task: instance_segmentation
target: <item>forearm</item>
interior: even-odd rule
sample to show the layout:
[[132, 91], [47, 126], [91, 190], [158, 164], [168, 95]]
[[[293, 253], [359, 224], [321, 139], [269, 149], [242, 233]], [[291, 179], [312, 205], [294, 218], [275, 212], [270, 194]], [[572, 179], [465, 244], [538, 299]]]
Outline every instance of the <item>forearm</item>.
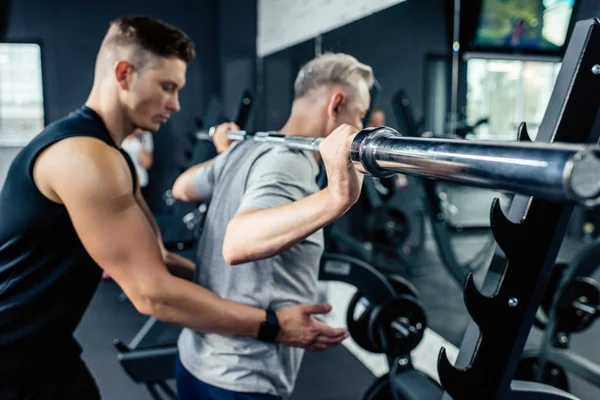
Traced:
[[179, 200], [190, 202], [203, 200], [200, 194], [195, 193], [194, 185], [194, 181], [195, 175], [197, 171], [211, 163], [212, 159], [199, 164], [194, 166], [190, 168], [180, 175], [176, 180], [173, 186], [172, 191], [173, 196]]
[[237, 335], [251, 337], [256, 337], [261, 323], [265, 320], [267, 314], [264, 310], [223, 299], [206, 289], [190, 282], [174, 277], [172, 277], [165, 282], [163, 288], [152, 301], [151, 313], [153, 317], [166, 322], [184, 326], [199, 332], [216, 333], [227, 335]]
[[243, 211], [232, 219], [227, 228], [223, 249], [223, 253], [227, 262], [232, 265], [267, 258], [282, 253], [311, 234], [329, 224], [342, 215], [347, 209], [334, 202], [326, 189], [298, 201], [281, 206], [267, 209], [255, 210], [245, 213]]
[[164, 260], [170, 273], [175, 276], [189, 281], [193, 281], [194, 271], [196, 266], [193, 262], [183, 257], [171, 252], [165, 252]]

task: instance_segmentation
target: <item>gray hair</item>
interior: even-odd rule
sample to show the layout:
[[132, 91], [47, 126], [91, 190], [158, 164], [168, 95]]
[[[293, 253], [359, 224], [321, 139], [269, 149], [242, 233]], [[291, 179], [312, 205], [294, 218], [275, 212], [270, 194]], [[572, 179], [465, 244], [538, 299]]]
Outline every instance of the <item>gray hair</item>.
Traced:
[[365, 80], [369, 88], [374, 84], [374, 77], [372, 68], [366, 64], [360, 63], [355, 57], [342, 53], [326, 53], [317, 57], [310, 61], [302, 67], [298, 74], [294, 84], [295, 98], [299, 98], [304, 96], [311, 90], [324, 85], [336, 84], [356, 88], [356, 79], [360, 78]]

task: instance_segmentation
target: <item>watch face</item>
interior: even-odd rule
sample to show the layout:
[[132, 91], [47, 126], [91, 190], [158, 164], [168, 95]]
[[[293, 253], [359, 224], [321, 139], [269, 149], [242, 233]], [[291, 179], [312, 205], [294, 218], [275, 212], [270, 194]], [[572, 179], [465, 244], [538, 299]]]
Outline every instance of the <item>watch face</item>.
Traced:
[[272, 324], [266, 321], [261, 324], [261, 328], [259, 334], [259, 339], [266, 341], [272, 342], [276, 340], [275, 339], [277, 335], [279, 330], [279, 326], [275, 324]]

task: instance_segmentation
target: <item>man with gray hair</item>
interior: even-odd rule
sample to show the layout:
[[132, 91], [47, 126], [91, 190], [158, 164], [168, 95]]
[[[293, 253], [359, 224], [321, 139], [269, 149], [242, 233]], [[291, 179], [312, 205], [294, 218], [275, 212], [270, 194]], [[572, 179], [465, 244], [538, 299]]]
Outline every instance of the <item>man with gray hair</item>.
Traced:
[[[203, 233], [198, 248], [196, 282], [224, 298], [266, 309], [267, 317], [256, 339], [203, 333], [184, 328], [178, 342], [177, 388], [180, 399], [271, 399], [286, 398], [292, 393], [303, 355], [303, 350], [275, 343], [279, 324], [276, 311], [288, 305], [316, 302], [318, 271], [324, 245], [322, 228], [340, 217], [359, 199], [363, 177], [353, 168], [348, 151], [327, 149], [333, 142], [327, 139], [320, 144], [320, 154], [250, 141], [232, 143], [226, 139], [227, 131], [240, 129], [235, 124], [227, 123], [216, 127], [214, 139], [219, 155], [211, 161], [191, 168], [177, 179], [172, 190], [174, 197], [186, 201], [210, 201]], [[295, 95], [290, 116], [280, 133], [316, 137], [342, 138], [349, 145], [361, 126], [370, 104], [369, 90], [374, 81], [372, 69], [348, 54], [325, 54], [310, 61], [299, 71], [295, 84]], [[322, 155], [328, 178], [328, 187], [320, 191], [317, 185], [318, 161]], [[318, 351], [325, 347], [315, 346], [307, 349]], [[311, 310], [322, 313], [330, 310]]]

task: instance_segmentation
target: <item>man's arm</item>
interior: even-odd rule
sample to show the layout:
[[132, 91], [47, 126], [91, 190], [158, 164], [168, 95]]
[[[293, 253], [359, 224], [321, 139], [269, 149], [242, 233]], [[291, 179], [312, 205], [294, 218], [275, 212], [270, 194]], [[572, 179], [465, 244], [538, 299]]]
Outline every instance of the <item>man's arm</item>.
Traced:
[[35, 167], [44, 182], [50, 182], [49, 187], [66, 207], [77, 233], [90, 256], [119, 284], [138, 311], [166, 322], [183, 325], [199, 331], [213, 331], [218, 333], [256, 336], [260, 323], [265, 319], [265, 311], [224, 300], [208, 290], [169, 274], [163, 262], [155, 231], [131, 192], [132, 184], [131, 175], [124, 159], [115, 151], [101, 143], [89, 143], [89, 139], [71, 140], [71, 142], [83, 142], [79, 150], [69, 155], [59, 153], [65, 146], [57, 146], [47, 153], [41, 155]]
[[135, 196], [136, 201], [141, 210], [151, 226], [157, 237], [160, 250], [164, 261], [170, 273], [178, 277], [189, 281], [193, 281], [194, 271], [196, 266], [193, 262], [183, 257], [168, 251], [164, 247], [159, 227], [152, 213], [142, 195], [139, 186], [138, 187]]
[[206, 200], [206, 194], [197, 192], [195, 181], [195, 176], [198, 171], [212, 163], [214, 159], [212, 159], [192, 167], [187, 170], [178, 177], [175, 182], [172, 189], [172, 194], [176, 199], [188, 202], [200, 202]]
[[[355, 170], [350, 160], [350, 145], [357, 130], [348, 126], [341, 126], [320, 144], [320, 150], [328, 175], [328, 187], [316, 193], [299, 200], [293, 201], [299, 191], [298, 187], [301, 183], [294, 183], [292, 177], [307, 171], [296, 171], [298, 165], [286, 162], [285, 158], [271, 160], [263, 165], [257, 159], [254, 168], [263, 172], [257, 172], [255, 194], [251, 182], [240, 210], [228, 224], [223, 247], [223, 256], [227, 263], [234, 265], [274, 256], [283, 252], [313, 233], [340, 217], [358, 200], [362, 184], [362, 175]], [[270, 202], [278, 202], [282, 205], [273, 206]], [[245, 207], [244, 201], [248, 199], [249, 207]], [[303, 181], [310, 180], [312, 177], [304, 177]], [[288, 154], [291, 158], [298, 155]]]
[[327, 188], [318, 192], [303, 199], [284, 205], [267, 209], [247, 208], [239, 212], [228, 224], [223, 246], [223, 255], [226, 262], [231, 265], [235, 265], [256, 260], [267, 258], [282, 253], [308, 236], [337, 219], [346, 211], [331, 197]]
[[[88, 253], [120, 286], [139, 312], [169, 323], [185, 326], [197, 331], [256, 337], [260, 325], [265, 319], [266, 311], [223, 299], [202, 287], [170, 275], [162, 259], [155, 232], [131, 192], [132, 184], [131, 175], [124, 159], [118, 152], [95, 139], [87, 138], [75, 138], [62, 141], [50, 147], [39, 156], [34, 167], [34, 178], [38, 187], [46, 197], [65, 205], [76, 231]], [[309, 313], [315, 313], [315, 306], [299, 305], [277, 311], [282, 325], [279, 339], [283, 343], [320, 350], [340, 343], [346, 336], [346, 331], [329, 327], [311, 318]], [[327, 305], [318, 305], [317, 313], [328, 312]]]
[[[172, 191], [173, 196], [177, 199], [188, 202], [200, 202], [206, 200], [210, 195], [210, 193], [204, 193], [198, 190], [196, 183], [196, 173], [201, 169], [211, 164], [214, 158], [192, 167], [187, 170], [177, 178], [173, 186]], [[214, 128], [214, 133], [212, 137], [217, 153], [220, 154], [224, 152], [231, 146], [232, 142], [227, 136], [228, 131], [236, 131], [241, 129], [234, 123], [224, 123]]]

